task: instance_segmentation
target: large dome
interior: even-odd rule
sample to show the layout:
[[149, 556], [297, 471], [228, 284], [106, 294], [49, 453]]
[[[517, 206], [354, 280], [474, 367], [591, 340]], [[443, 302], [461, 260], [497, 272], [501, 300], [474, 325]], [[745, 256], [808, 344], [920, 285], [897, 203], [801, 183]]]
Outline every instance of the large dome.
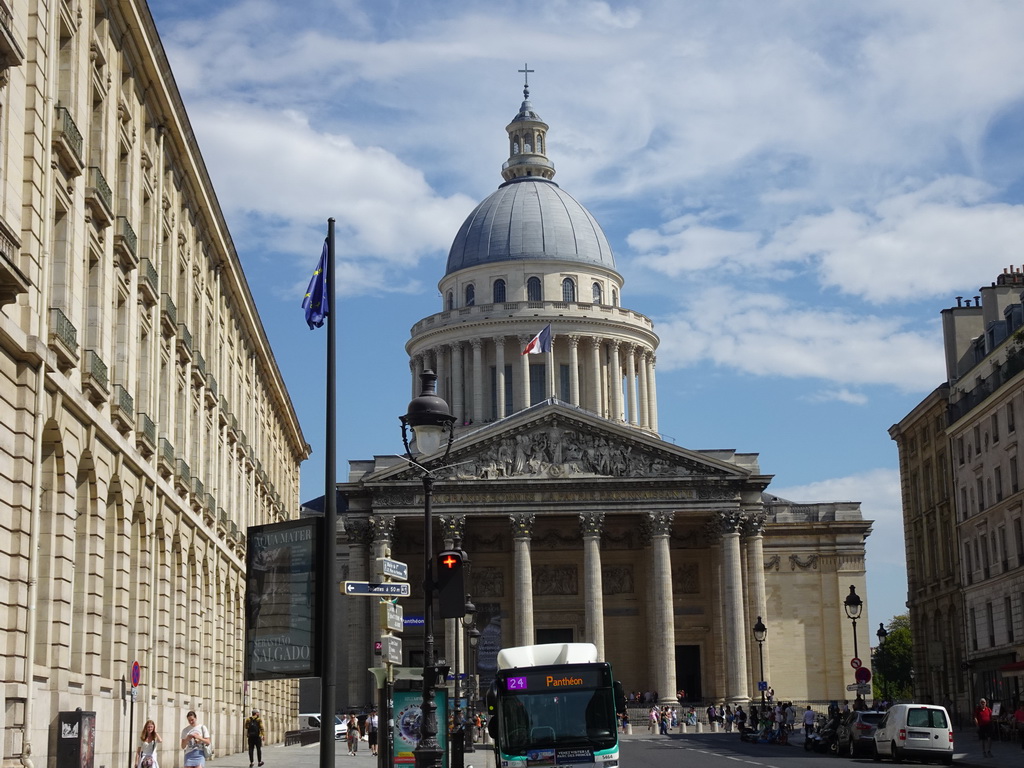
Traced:
[[464, 222], [455, 239], [449, 253], [446, 274], [484, 264], [512, 260], [560, 260], [594, 264], [615, 270], [612, 250], [599, 224], [587, 210], [554, 182], [533, 175], [508, 180], [477, 206]]

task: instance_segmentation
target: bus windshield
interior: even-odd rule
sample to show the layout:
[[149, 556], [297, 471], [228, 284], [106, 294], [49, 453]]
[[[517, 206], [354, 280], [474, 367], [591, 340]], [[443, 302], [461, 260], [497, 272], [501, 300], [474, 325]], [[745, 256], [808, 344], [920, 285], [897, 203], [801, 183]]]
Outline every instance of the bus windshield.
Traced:
[[609, 687], [603, 689], [509, 693], [502, 697], [499, 713], [503, 752], [510, 755], [524, 755], [528, 749], [549, 747], [564, 748], [588, 748], [596, 751], [615, 747], [617, 742], [616, 721], [613, 690]]

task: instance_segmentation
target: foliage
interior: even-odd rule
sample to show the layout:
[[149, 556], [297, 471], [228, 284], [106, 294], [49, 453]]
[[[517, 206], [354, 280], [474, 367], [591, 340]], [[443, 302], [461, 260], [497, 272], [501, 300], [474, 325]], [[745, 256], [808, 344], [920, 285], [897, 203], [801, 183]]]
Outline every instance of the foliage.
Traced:
[[884, 640], [874, 651], [873, 672], [874, 696], [876, 700], [886, 699], [890, 701], [911, 700], [913, 696], [912, 673], [912, 656], [913, 641], [910, 626], [909, 616], [904, 614], [893, 617], [886, 628], [888, 634]]

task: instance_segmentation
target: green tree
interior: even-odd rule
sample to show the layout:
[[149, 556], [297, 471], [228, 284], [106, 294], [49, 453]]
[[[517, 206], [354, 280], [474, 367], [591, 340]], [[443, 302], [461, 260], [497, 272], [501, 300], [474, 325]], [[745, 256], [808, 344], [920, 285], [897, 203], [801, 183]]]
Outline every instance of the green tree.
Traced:
[[873, 689], [876, 700], [886, 699], [890, 701], [911, 700], [913, 696], [913, 690], [911, 673], [913, 640], [908, 616], [904, 614], [893, 617], [886, 628], [887, 636], [874, 651]]

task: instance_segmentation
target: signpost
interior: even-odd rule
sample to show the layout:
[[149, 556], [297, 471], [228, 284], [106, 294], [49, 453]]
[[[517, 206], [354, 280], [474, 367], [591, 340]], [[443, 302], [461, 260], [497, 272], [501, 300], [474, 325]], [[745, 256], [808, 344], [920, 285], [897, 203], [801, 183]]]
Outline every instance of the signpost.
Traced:
[[855, 673], [855, 679], [858, 683], [865, 684], [870, 682], [872, 674], [870, 669], [862, 666], [857, 669]]
[[350, 596], [381, 596], [386, 597], [390, 596], [407, 597], [411, 595], [411, 586], [407, 583], [377, 583], [358, 581], [345, 581], [342, 588], [345, 595]]
[[847, 691], [854, 691], [861, 694], [871, 694], [871, 684], [851, 684], [847, 686]]
[[402, 562], [393, 560], [389, 558], [376, 558], [377, 574], [383, 576], [392, 578], [401, 581], [408, 581], [408, 565]]
[[382, 657], [385, 662], [391, 664], [400, 664], [402, 659], [402, 642], [401, 638], [388, 635], [382, 637], [383, 646], [382, 649]]

